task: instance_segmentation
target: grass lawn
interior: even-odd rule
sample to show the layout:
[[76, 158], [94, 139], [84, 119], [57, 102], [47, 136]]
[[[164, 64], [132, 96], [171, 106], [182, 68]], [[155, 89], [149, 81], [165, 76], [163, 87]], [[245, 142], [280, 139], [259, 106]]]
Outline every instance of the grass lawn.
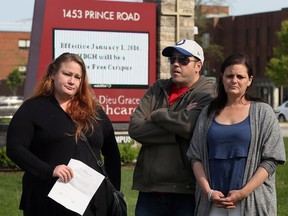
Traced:
[[[21, 184], [23, 172], [13, 172], [15, 173], [7, 172], [0, 172], [0, 216], [23, 216], [22, 211], [18, 210], [19, 205], [19, 201], [21, 196], [22, 191], [21, 188]], [[125, 199], [127, 204], [128, 212], [128, 216], [134, 216], [134, 209], [137, 197], [138, 192], [131, 190], [132, 183], [133, 167], [122, 167], [122, 190], [125, 195]]]
[[11, 173], [7, 173], [3, 172], [5, 173], [0, 173], [0, 215], [3, 216], [23, 216], [22, 212], [18, 210], [20, 197], [22, 192], [21, 187], [22, 176], [22, 172]]
[[[4, 173], [0, 173], [0, 216], [22, 216], [22, 212], [18, 210], [20, 195], [21, 197], [21, 184], [22, 172], [8, 173], [2, 172]], [[288, 194], [288, 167], [287, 163], [284, 165], [278, 166], [277, 171], [276, 180], [277, 194], [278, 216], [288, 216]], [[122, 167], [122, 190], [125, 195], [125, 199], [127, 203], [128, 209], [128, 216], [134, 216], [134, 211], [137, 195], [137, 191], [133, 191], [131, 190], [133, 170], [134, 167]], [[288, 138], [285, 138], [286, 154], [288, 156]]]
[[[287, 164], [278, 166], [276, 172], [276, 178], [277, 198], [277, 202], [278, 212], [278, 216], [287, 216], [288, 214], [288, 170], [288, 162], [285, 163]], [[285, 141], [286, 159], [287, 161], [288, 153], [288, 137], [285, 137], [284, 140]]]

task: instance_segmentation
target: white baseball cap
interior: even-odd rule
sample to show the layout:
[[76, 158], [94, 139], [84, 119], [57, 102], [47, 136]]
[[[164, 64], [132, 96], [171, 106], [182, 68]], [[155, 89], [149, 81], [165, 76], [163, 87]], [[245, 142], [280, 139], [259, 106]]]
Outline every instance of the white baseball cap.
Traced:
[[183, 40], [178, 41], [175, 46], [169, 46], [163, 49], [162, 54], [163, 56], [167, 57], [171, 57], [173, 52], [175, 49], [179, 52], [186, 56], [193, 56], [197, 58], [204, 64], [204, 53], [202, 47], [196, 42], [192, 40], [183, 39]]

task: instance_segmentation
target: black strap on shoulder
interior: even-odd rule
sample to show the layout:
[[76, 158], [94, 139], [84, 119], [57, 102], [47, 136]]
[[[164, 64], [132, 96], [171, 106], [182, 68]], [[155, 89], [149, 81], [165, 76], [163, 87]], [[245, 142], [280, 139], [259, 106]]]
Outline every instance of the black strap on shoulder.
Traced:
[[102, 172], [102, 174], [106, 177], [104, 178], [108, 178], [108, 176], [105, 169], [103, 161], [102, 162], [101, 158], [98, 158], [93, 151], [93, 150], [86, 136], [82, 131], [81, 133], [81, 137], [86, 144], [88, 148], [90, 151], [90, 152], [95, 159], [97, 164], [100, 168]]

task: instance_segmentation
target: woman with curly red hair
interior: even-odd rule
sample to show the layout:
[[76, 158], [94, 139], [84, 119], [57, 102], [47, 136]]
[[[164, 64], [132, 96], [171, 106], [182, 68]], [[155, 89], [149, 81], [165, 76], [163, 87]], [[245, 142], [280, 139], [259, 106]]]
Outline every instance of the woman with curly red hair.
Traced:
[[[120, 156], [112, 125], [109, 119], [97, 101], [88, 82], [86, 67], [82, 58], [78, 55], [70, 53], [63, 53], [50, 64], [44, 76], [38, 85], [32, 97], [25, 101], [15, 114], [12, 119], [7, 132], [7, 155], [21, 168], [25, 171], [22, 183], [23, 189], [20, 206], [24, 213], [24, 216], [52, 216], [70, 216], [78, 214], [67, 209], [51, 199], [47, 196], [58, 177], [64, 182], [69, 182], [73, 177], [73, 170], [67, 166], [68, 162], [72, 158], [79, 160], [101, 173], [101, 171], [83, 139], [80, 135], [82, 131], [86, 136], [95, 154], [99, 156], [103, 154], [105, 167], [108, 175], [116, 189], [120, 190]], [[109, 215], [110, 204], [106, 196], [106, 185], [102, 183], [89, 204], [84, 215]]]

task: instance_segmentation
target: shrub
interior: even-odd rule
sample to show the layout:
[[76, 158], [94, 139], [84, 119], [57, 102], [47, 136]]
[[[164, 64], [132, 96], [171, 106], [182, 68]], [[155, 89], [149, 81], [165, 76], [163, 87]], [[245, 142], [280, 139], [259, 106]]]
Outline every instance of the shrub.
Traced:
[[10, 160], [6, 154], [6, 147], [2, 147], [1, 149], [0, 147], [0, 168], [18, 168], [18, 167], [14, 162]]
[[138, 154], [140, 150], [140, 147], [137, 145], [132, 144], [134, 143], [120, 143], [122, 144], [118, 144], [119, 149], [121, 158], [121, 162], [126, 163], [134, 163], [136, 161]]
[[[118, 144], [119, 149], [121, 158], [121, 162], [125, 164], [130, 164], [135, 162], [137, 158], [140, 148], [138, 145], [134, 145], [133, 143], [120, 143], [122, 144]], [[14, 169], [19, 167], [11, 160], [11, 159], [7, 157], [6, 152], [6, 147], [2, 147], [1, 149], [0, 147], [0, 168], [9, 168]]]

